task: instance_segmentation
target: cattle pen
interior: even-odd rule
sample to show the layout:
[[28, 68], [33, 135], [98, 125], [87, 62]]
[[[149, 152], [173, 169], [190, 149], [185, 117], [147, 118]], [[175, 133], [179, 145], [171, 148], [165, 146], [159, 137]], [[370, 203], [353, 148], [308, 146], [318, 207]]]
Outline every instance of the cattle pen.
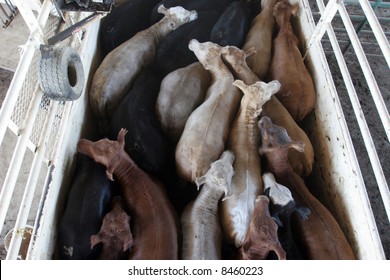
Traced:
[[[318, 99], [313, 113], [305, 122], [305, 130], [312, 142], [316, 154], [314, 170], [309, 179], [316, 184], [315, 194], [330, 210], [340, 224], [358, 259], [390, 259], [390, 240], [388, 235], [390, 215], [390, 193], [388, 183], [390, 167], [387, 163], [390, 149], [390, 119], [388, 111], [390, 104], [389, 80], [390, 48], [388, 40], [390, 29], [390, 3], [380, 0], [328, 0], [289, 0], [300, 5], [300, 11], [295, 26], [304, 50], [305, 63], [314, 81]], [[92, 117], [88, 107], [88, 92], [93, 74], [100, 61], [98, 38], [99, 30], [99, 20], [92, 22], [61, 42], [77, 50], [83, 63], [86, 82], [81, 97], [73, 101], [54, 101], [44, 95], [39, 85], [37, 72], [40, 56], [39, 46], [47, 43], [47, 39], [91, 15], [91, 12], [65, 12], [61, 18], [51, 0], [31, 1], [12, 0], [30, 30], [30, 36], [21, 48], [21, 57], [0, 112], [0, 152], [2, 156], [0, 183], [0, 232], [2, 240], [9, 239], [5, 259], [20, 259], [20, 247], [27, 241], [25, 259], [52, 259], [57, 235], [57, 221], [75, 166], [76, 149], [79, 138], [95, 135], [94, 128], [89, 125]], [[358, 76], [351, 68], [359, 68]], [[25, 238], [27, 232], [32, 238]]]

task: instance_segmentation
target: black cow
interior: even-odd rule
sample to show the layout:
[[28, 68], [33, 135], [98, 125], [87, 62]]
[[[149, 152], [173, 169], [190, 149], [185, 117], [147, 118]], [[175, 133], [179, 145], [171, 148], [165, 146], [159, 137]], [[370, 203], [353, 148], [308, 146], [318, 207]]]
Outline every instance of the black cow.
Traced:
[[232, 45], [241, 48], [243, 45], [252, 20], [252, 2], [248, 1], [235, 1], [228, 5], [216, 23], [211, 31], [210, 40], [211, 41], [218, 44], [222, 46]]
[[167, 35], [165, 39], [159, 45], [153, 66], [159, 74], [163, 77], [175, 70], [187, 66], [192, 63], [198, 61], [195, 55], [188, 47], [189, 41], [192, 39], [196, 39], [201, 42], [210, 41], [210, 34], [213, 27], [218, 19], [220, 14], [214, 11], [208, 11], [206, 12], [198, 12], [198, 18], [195, 20], [184, 25]]
[[149, 27], [150, 25], [149, 17], [153, 8], [159, 0], [128, 0], [127, 2], [115, 8], [105, 17], [101, 20], [100, 37], [103, 57], [104, 57], [115, 48], [132, 37], [137, 33]]
[[88, 157], [80, 154], [76, 166], [77, 169], [71, 183], [69, 191], [66, 199], [64, 211], [59, 221], [58, 241], [56, 250], [58, 259], [69, 260], [97, 259], [102, 246], [97, 246], [91, 250], [90, 239], [92, 235], [99, 231], [102, 224], [103, 218], [109, 209], [111, 200], [114, 192], [112, 184], [107, 177], [105, 168]]
[[153, 71], [146, 69], [136, 79], [131, 89], [116, 108], [111, 119], [109, 137], [115, 140], [118, 132], [121, 128], [126, 128], [128, 132], [125, 137], [125, 150], [140, 168], [146, 171], [156, 175], [162, 172], [167, 163], [169, 152], [169, 142], [162, 131], [159, 122], [155, 113], [155, 106], [160, 87], [161, 79]]

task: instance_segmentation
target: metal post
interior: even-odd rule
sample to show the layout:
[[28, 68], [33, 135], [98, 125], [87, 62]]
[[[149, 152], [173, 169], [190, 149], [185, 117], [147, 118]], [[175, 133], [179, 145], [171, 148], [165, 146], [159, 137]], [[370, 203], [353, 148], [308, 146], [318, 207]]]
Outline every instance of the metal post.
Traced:
[[316, 42], [320, 41], [324, 34], [330, 22], [331, 22], [335, 15], [338, 9], [340, 1], [342, 0], [330, 0], [321, 16], [321, 17], [314, 30], [308, 43], [307, 42], [306, 51], [304, 58], [305, 58], [309, 51], [312, 45]]
[[[23, 85], [24, 80], [29, 68], [34, 55], [35, 51], [41, 43], [46, 43], [42, 41], [37, 42], [38, 38], [34, 34], [37, 32], [33, 32], [30, 36], [27, 42], [24, 46], [22, 55], [15, 72], [9, 88], [0, 111], [0, 143], [2, 143], [8, 124], [10, 118], [14, 109], [20, 91]], [[45, 0], [41, 12], [38, 17], [38, 22], [40, 26], [44, 26], [48, 18], [51, 8], [51, 0]], [[18, 3], [22, 6], [25, 6], [27, 4], [23, 3]]]
[[[52, 100], [49, 110], [37, 147], [32, 164], [29, 175], [24, 192], [23, 197], [18, 214], [15, 224], [14, 229], [24, 229], [26, 224], [36, 188], [37, 188], [37, 183], [40, 172], [42, 166], [42, 162], [44, 157], [45, 151], [44, 147], [45, 143], [49, 137], [51, 130], [51, 125], [55, 118], [58, 106], [58, 102]], [[22, 236], [15, 234], [12, 237], [9, 247], [7, 256], [6, 258], [7, 260], [16, 259], [18, 255], [22, 241]]]
[[373, 32], [376, 38], [385, 58], [388, 65], [390, 68], [390, 48], [389, 43], [374, 12], [369, 3], [368, 0], [359, 0], [359, 1]]

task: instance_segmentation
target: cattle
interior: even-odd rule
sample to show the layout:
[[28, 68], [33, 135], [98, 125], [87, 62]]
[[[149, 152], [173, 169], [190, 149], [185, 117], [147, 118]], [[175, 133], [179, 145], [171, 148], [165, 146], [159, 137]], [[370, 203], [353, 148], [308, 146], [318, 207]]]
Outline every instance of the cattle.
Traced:
[[314, 108], [316, 100], [316, 93], [312, 79], [305, 66], [299, 47], [299, 41], [294, 33], [290, 19], [292, 15], [296, 16], [299, 9], [299, 5], [291, 6], [287, 0], [283, 0], [274, 5], [274, 15], [278, 29], [277, 35], [273, 42], [272, 57], [268, 75], [267, 73], [268, 80], [279, 80], [281, 84], [281, 88], [279, 92], [276, 96], [289, 112], [293, 118], [297, 123], [301, 122]]
[[307, 258], [303, 255], [301, 247], [299, 248], [297, 240], [300, 239], [299, 233], [294, 230], [294, 225], [295, 219], [305, 220], [310, 214], [310, 209], [302, 206], [298, 206], [293, 198], [290, 190], [286, 187], [277, 183], [272, 173], [267, 172], [262, 175], [265, 191], [265, 195], [270, 199], [270, 212], [272, 217], [274, 218], [278, 225], [278, 238], [283, 248], [286, 252], [286, 259], [300, 260]]
[[162, 0], [153, 8], [150, 19], [151, 24], [158, 22], [162, 17], [160, 13], [158, 13], [158, 8], [161, 4], [168, 8], [176, 6], [180, 6], [188, 10], [195, 10], [200, 13], [205, 12], [215, 12], [220, 15], [224, 10], [233, 0], [212, 0], [214, 1], [206, 0]]
[[249, 229], [242, 246], [240, 249], [240, 258], [246, 260], [265, 260], [271, 251], [275, 252], [280, 260], [286, 260], [286, 254], [279, 241], [277, 232], [278, 226], [271, 216], [269, 210], [269, 200], [267, 196], [259, 195], [255, 201], [255, 208], [251, 220]]
[[117, 107], [110, 120], [109, 137], [114, 140], [118, 132], [121, 128], [125, 128], [129, 131], [126, 135], [126, 139], [125, 150], [140, 168], [155, 175], [159, 175], [165, 170], [171, 151], [169, 140], [164, 134], [161, 128], [155, 112], [156, 101], [159, 91], [161, 80], [152, 70], [146, 69], [137, 77], [132, 88], [127, 94]]
[[[129, 0], [119, 6], [114, 7], [110, 13], [101, 20], [100, 31], [99, 30], [102, 55], [104, 58], [107, 54], [139, 32], [150, 27], [149, 16], [153, 8], [158, 2], [158, 0]], [[118, 4], [116, 0], [114, 4]]]
[[98, 123], [100, 132], [103, 134], [107, 133], [107, 126], [110, 118], [115, 108], [131, 87], [136, 77], [149, 65], [153, 62], [157, 47], [163, 38], [170, 32], [176, 29], [180, 26], [197, 18], [197, 13], [194, 11], [188, 11], [180, 7], [175, 7], [168, 9], [161, 5], [158, 11], [164, 14], [164, 19], [144, 30], [139, 32], [131, 38], [116, 48], [107, 55], [94, 74], [91, 87], [89, 94], [89, 101], [91, 110]]
[[163, 130], [172, 143], [176, 144], [179, 140], [184, 128], [186, 122], [191, 113], [203, 102], [207, 91], [211, 83], [211, 76], [209, 72], [203, 68], [202, 64], [198, 62], [195, 62], [185, 67], [180, 68], [170, 73], [162, 80], [156, 104], [156, 114]]
[[183, 236], [182, 255], [182, 259], [186, 260], [191, 259], [204, 260], [221, 259], [222, 232], [219, 220], [219, 214], [218, 205], [222, 197], [230, 195], [231, 183], [232, 177], [234, 172], [233, 169], [234, 154], [230, 151], [224, 151], [219, 159], [211, 164], [210, 168], [204, 176], [197, 178], [196, 183], [198, 187], [202, 187], [195, 200], [190, 202], [185, 209], [181, 217], [181, 221]]
[[345, 236], [340, 226], [329, 210], [314, 196], [310, 192], [303, 179], [293, 171], [287, 157], [288, 149], [293, 148], [302, 151], [304, 147], [302, 141], [293, 141], [289, 136], [284, 128], [274, 125], [269, 117], [262, 117], [259, 122], [262, 136], [262, 145], [258, 151], [266, 157], [269, 171], [274, 174], [277, 182], [287, 187], [291, 192], [298, 204], [306, 206], [311, 213], [306, 220], [297, 219], [296, 223], [299, 233], [301, 245], [303, 249], [303, 253], [310, 259], [355, 259], [352, 249]]
[[125, 201], [125, 206], [132, 220], [131, 230], [133, 237], [133, 241], [130, 254], [128, 259], [145, 260], [168, 259], [178, 259], [179, 255], [179, 219], [166, 193], [165, 186], [157, 178], [153, 177], [138, 167], [135, 163], [125, 151], [125, 141], [126, 129], [121, 129], [118, 134], [117, 140], [102, 139], [95, 142], [85, 139], [80, 139], [77, 147], [79, 152], [87, 155], [105, 167], [107, 177], [111, 180], [116, 180], [120, 186], [121, 194]]
[[[288, 131], [289, 135], [295, 139], [298, 139], [304, 142], [305, 148], [303, 153], [299, 152], [294, 149], [290, 149], [288, 153], [288, 157], [293, 170], [302, 177], [307, 176], [311, 173], [314, 161], [314, 151], [310, 140], [304, 131], [294, 120], [286, 109], [275, 96], [272, 96], [270, 100], [264, 104], [262, 108], [263, 110], [262, 115], [270, 117], [275, 124], [283, 127]], [[247, 58], [253, 54], [254, 48], [249, 49], [245, 52], [235, 47], [225, 47], [222, 56], [225, 62], [231, 69], [237, 79], [241, 79], [247, 84], [253, 84], [260, 80], [258, 76], [250, 69], [246, 62]]]
[[126, 258], [133, 241], [133, 237], [130, 228], [130, 218], [124, 209], [124, 203], [121, 196], [115, 196], [112, 201], [112, 209], [104, 217], [102, 226], [99, 232], [90, 238], [91, 248], [95, 247], [97, 244], [102, 243], [103, 245], [102, 251], [99, 256], [99, 259], [106, 260], [117, 260]]
[[225, 8], [224, 12], [220, 16], [211, 31], [210, 37], [210, 41], [215, 43], [221, 46], [234, 45], [232, 46], [242, 47], [252, 19], [251, 16], [252, 1], [234, 1]]
[[261, 12], [252, 20], [250, 28], [246, 36], [244, 45], [242, 48], [245, 52], [252, 48], [254, 49], [255, 53], [253, 56], [248, 57], [247, 61], [248, 65], [253, 72], [263, 81], [267, 74], [271, 59], [272, 41], [273, 32], [274, 30], [275, 20], [273, 16], [273, 8], [277, 0], [261, 0]]
[[196, 39], [202, 42], [210, 40], [210, 34], [211, 30], [217, 21], [219, 16], [219, 13], [215, 11], [200, 11], [196, 20], [190, 22], [167, 35], [158, 47], [155, 60], [153, 64], [154, 69], [164, 77], [173, 71], [179, 68], [185, 67], [192, 63], [197, 62], [197, 57], [188, 48], [189, 40]]
[[247, 85], [240, 80], [236, 80], [233, 85], [239, 88], [244, 94], [237, 114], [232, 124], [227, 143], [227, 148], [233, 151], [236, 156], [234, 163], [234, 169], [235, 173], [232, 180], [232, 193], [228, 199], [222, 202], [221, 207], [221, 221], [227, 238], [230, 242], [234, 243], [237, 248], [242, 246], [248, 230], [255, 206], [255, 200], [257, 196], [263, 193], [263, 189], [261, 175], [261, 161], [260, 156], [257, 151], [260, 139], [260, 132], [257, 125], [262, 109], [263, 104], [269, 100], [271, 96], [279, 90], [280, 86], [279, 82], [274, 81], [267, 84], [260, 81], [252, 85]]
[[90, 242], [90, 236], [98, 232], [102, 224], [103, 218], [109, 209], [112, 197], [115, 192], [111, 182], [106, 177], [104, 168], [86, 156], [82, 155], [78, 155], [75, 174], [73, 175], [67, 195], [63, 212], [60, 216], [59, 220], [58, 241], [56, 251], [56, 258], [66, 260], [71, 260], [96, 259], [100, 253], [102, 247], [98, 246], [91, 249]]
[[186, 123], [182, 134], [176, 147], [175, 158], [178, 174], [185, 180], [191, 182], [195, 182], [196, 178], [204, 175], [210, 167], [211, 163], [218, 159], [225, 148], [225, 144], [227, 140], [231, 124], [238, 109], [241, 96], [239, 89], [232, 85], [234, 81], [233, 76], [229, 70], [224, 64], [221, 57], [222, 47], [211, 42], [207, 42], [201, 43], [196, 40], [191, 40], [188, 47], [194, 52], [204, 68], [210, 72], [212, 76], [212, 82], [207, 92], [204, 102], [191, 114]]

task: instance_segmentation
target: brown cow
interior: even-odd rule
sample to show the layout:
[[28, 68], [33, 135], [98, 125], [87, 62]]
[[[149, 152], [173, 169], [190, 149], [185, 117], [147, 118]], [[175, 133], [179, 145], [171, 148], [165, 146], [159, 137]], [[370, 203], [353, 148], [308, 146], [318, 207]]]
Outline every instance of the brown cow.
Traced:
[[255, 55], [248, 57], [247, 62], [249, 66], [255, 74], [263, 80], [267, 74], [271, 59], [272, 42], [272, 38], [275, 22], [273, 14], [273, 9], [275, 4], [278, 0], [261, 0], [261, 12], [252, 20], [251, 27], [245, 38], [245, 43], [242, 49], [246, 51], [252, 48], [255, 50]]
[[303, 152], [303, 143], [291, 140], [285, 129], [279, 126], [274, 125], [268, 117], [262, 117], [259, 123], [262, 135], [262, 146], [259, 150], [261, 154], [265, 154], [268, 164], [269, 169], [275, 176], [277, 182], [289, 188], [298, 204], [303, 205], [309, 209], [311, 213], [306, 220], [297, 219], [296, 223], [300, 233], [302, 245], [305, 249], [306, 256], [310, 259], [323, 259], [327, 260], [334, 259], [353, 259], [355, 258], [351, 247], [338, 223], [326, 207], [316, 198], [309, 191], [302, 178], [295, 173], [292, 169], [287, 158], [288, 149], [293, 148]]
[[[314, 160], [314, 153], [312, 145], [307, 135], [297, 124], [286, 109], [275, 96], [272, 96], [270, 100], [264, 104], [262, 108], [263, 110], [262, 115], [270, 117], [274, 123], [285, 128], [291, 137], [303, 141], [305, 145], [305, 149], [303, 153], [297, 151], [292, 149], [288, 153], [288, 157], [294, 171], [301, 176], [307, 176], [311, 173]], [[246, 62], [247, 58], [251, 56], [254, 49], [250, 49], [245, 52], [235, 47], [232, 46], [224, 48], [222, 55], [224, 60], [232, 70], [237, 79], [243, 80], [247, 84], [253, 84], [260, 80], [258, 76], [250, 69]]]
[[184, 24], [197, 18], [197, 13], [194, 11], [188, 11], [179, 6], [168, 9], [161, 5], [157, 11], [164, 14], [164, 18], [155, 24], [144, 30], [139, 32], [131, 38], [113, 50], [106, 56], [94, 75], [90, 92], [89, 97], [90, 106], [95, 118], [98, 120], [101, 133], [107, 133], [107, 123], [114, 109], [127, 93], [138, 74], [153, 62], [157, 47], [167, 34]]
[[130, 228], [130, 218], [127, 214], [124, 209], [124, 200], [119, 196], [113, 197], [112, 206], [112, 210], [104, 216], [103, 223], [99, 232], [95, 235], [91, 236], [91, 249], [96, 245], [103, 242], [103, 247], [98, 259], [108, 260], [123, 259], [131, 246], [133, 241], [133, 237]]
[[276, 96], [289, 112], [296, 122], [300, 122], [311, 112], [315, 105], [316, 99], [316, 93], [312, 79], [305, 66], [299, 47], [299, 40], [294, 34], [290, 20], [292, 14], [296, 16], [300, 6], [291, 6], [287, 0], [283, 0], [275, 5], [274, 10], [274, 14], [279, 30], [276, 37], [273, 41], [273, 53], [270, 68], [267, 76], [269, 80], [278, 80], [281, 84], [281, 89]]
[[249, 229], [244, 242], [240, 250], [240, 258], [247, 260], [259, 260], [266, 259], [268, 255], [271, 251], [274, 251], [280, 260], [286, 260], [286, 253], [282, 247], [278, 239], [278, 233], [277, 235], [278, 226], [270, 214], [269, 209], [269, 200], [267, 196], [259, 195], [255, 201], [255, 207], [252, 219], [251, 220]]
[[133, 221], [132, 226], [133, 242], [131, 252], [128, 258], [141, 260], [150, 259], [178, 259], [178, 229], [179, 223], [177, 215], [167, 196], [166, 192], [162, 183], [139, 168], [124, 150], [126, 129], [121, 129], [116, 142], [108, 139], [104, 139], [94, 142], [85, 139], [81, 139], [78, 144], [78, 151], [87, 155], [107, 168], [106, 173], [111, 180], [115, 177], [118, 182], [129, 213]]

